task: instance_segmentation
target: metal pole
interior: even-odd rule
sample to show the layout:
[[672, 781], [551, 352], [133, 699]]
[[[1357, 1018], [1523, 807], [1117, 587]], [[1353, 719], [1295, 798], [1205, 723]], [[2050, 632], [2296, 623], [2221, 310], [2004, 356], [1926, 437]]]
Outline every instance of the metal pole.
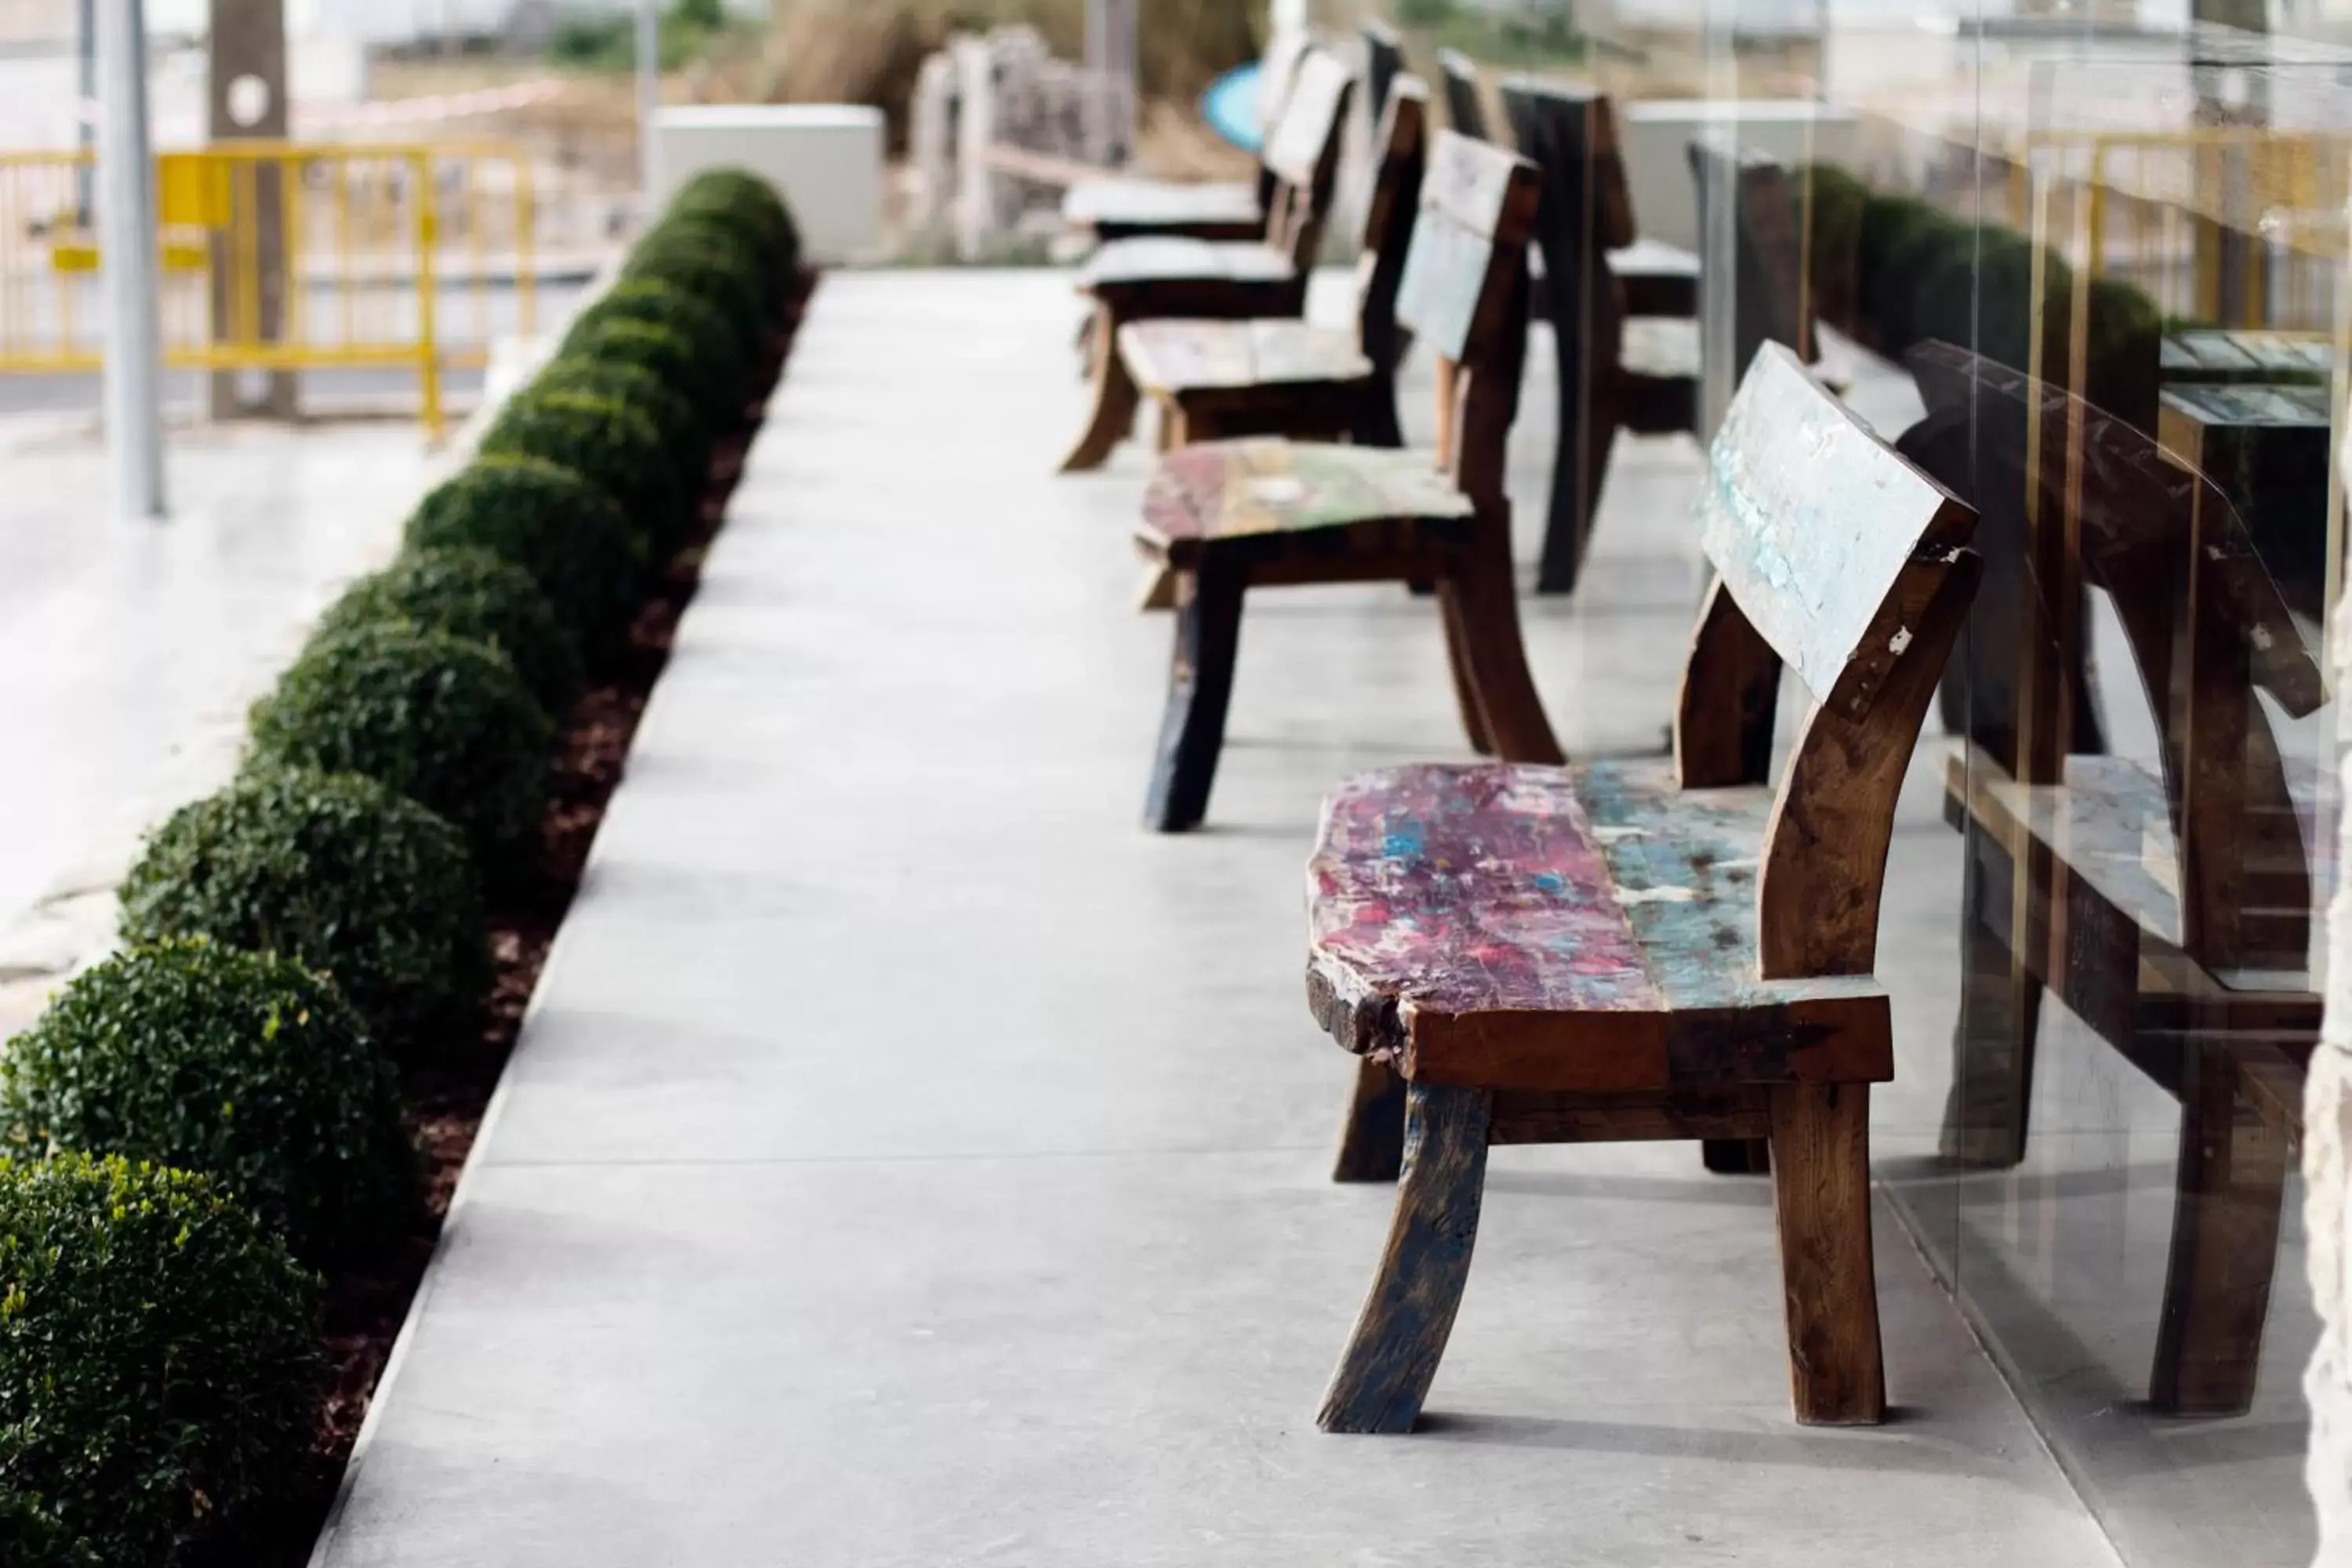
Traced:
[[648, 219], [658, 185], [656, 124], [661, 100], [658, 0], [639, 0], [636, 25], [636, 53], [640, 132], [641, 189]]
[[165, 507], [162, 443], [158, 242], [147, 93], [144, 0], [110, 0], [98, 8], [100, 125], [99, 146], [100, 245], [110, 331], [103, 362], [106, 424], [116, 505], [129, 518], [161, 518]]
[[[92, 147], [96, 132], [91, 118], [97, 96], [96, 26], [95, 0], [79, 0], [77, 44], [77, 146], [87, 153]], [[77, 172], [77, 226], [86, 230], [90, 226], [95, 202], [94, 172], [87, 162]]]

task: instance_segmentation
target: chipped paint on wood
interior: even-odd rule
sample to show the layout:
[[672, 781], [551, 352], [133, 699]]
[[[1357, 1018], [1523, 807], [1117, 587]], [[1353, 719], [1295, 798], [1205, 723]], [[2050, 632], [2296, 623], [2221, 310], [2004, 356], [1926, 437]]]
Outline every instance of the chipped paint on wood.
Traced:
[[1760, 348], [1710, 449], [1709, 474], [1699, 505], [1703, 547], [1749, 621], [1818, 699], [1828, 700], [1852, 666], [1859, 668], [1845, 694], [1864, 703], [1894, 658], [1884, 650], [1901, 617], [1886, 618], [1879, 637], [1867, 635], [1894, 609], [1888, 603], [1906, 570], [1923, 556], [1934, 564], [1965, 538], [1975, 519], [1945, 490], [1877, 438], [1805, 372], [1787, 347], [1769, 342]]
[[1307, 531], [1391, 518], [1459, 518], [1471, 516], [1474, 505], [1424, 452], [1249, 438], [1204, 443], [1177, 449], [1164, 457], [1145, 496], [1144, 524], [1161, 539], [1219, 538]]
[[1485, 1013], [1672, 1013], [1753, 1008], [1884, 994], [1868, 976], [1762, 982], [1756, 975], [1756, 865], [1771, 801], [1765, 788], [1676, 791], [1669, 763], [1659, 761], [1576, 769], [1423, 764], [1349, 780], [1331, 801], [1308, 874], [1311, 962], [1353, 999], [1386, 998], [1405, 1029], [1425, 1014], [1458, 1017]]

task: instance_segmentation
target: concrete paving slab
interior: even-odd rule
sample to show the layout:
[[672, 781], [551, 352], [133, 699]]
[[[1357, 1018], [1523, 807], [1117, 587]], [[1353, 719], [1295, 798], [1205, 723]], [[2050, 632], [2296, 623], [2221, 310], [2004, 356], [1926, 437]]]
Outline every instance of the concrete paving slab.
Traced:
[[[1790, 1421], [1768, 1188], [1706, 1177], [1689, 1147], [1498, 1151], [1474, 1280], [1423, 1432], [1408, 1438], [1325, 1437], [1310, 1418], [1384, 1232], [1388, 1194], [1323, 1179], [1347, 1058], [1317, 1032], [1302, 1004], [1301, 869], [1323, 789], [1348, 771], [1415, 755], [1464, 756], [1432, 607], [1389, 587], [1257, 595], [1247, 616], [1231, 733], [1206, 832], [1162, 839], [1138, 826], [1169, 628], [1128, 608], [1138, 572], [1124, 542], [1147, 457], [1129, 447], [1104, 475], [1059, 481], [1049, 468], [1081, 410], [1066, 279], [1048, 275], [883, 273], [828, 279], [663, 679], [319, 1560], [326, 1567], [1192, 1563], [2099, 1564], [2105, 1542], [1889, 1214], [1878, 1228], [1895, 1423], [1874, 1433], [1810, 1432]], [[1699, 585], [1685, 512], [1691, 447], [1637, 445], [1612, 480], [1587, 592], [1528, 608], [1538, 678], [1572, 750], [1657, 745]], [[1538, 379], [1517, 447], [1516, 492], [1542, 496], [1550, 406]], [[1924, 878], [1940, 870], [1929, 795], [1906, 807]], [[1950, 922], [1916, 937], [1955, 967]], [[1901, 1110], [1929, 1130], [1941, 1084]]]

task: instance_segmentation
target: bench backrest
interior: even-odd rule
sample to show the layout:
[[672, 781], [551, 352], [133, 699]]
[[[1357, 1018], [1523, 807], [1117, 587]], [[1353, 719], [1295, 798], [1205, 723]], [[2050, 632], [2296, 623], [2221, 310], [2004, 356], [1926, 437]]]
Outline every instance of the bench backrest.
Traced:
[[1423, 185], [1428, 152], [1427, 89], [1417, 78], [1404, 74], [1391, 84], [1378, 136], [1379, 162], [1365, 219], [1359, 268], [1359, 345], [1383, 374], [1393, 374], [1405, 346], [1397, 322], [1397, 298]]
[[[1720, 266], [1701, 268], [1702, 320], [1719, 320], [1723, 305], [1730, 310], [1735, 367], [1744, 370], [1763, 341], [1786, 343], [1808, 364], [1817, 359], [1809, 300], [1804, 297], [1802, 241], [1786, 169], [1766, 152], [1740, 142], [1726, 130], [1694, 138], [1687, 152], [1697, 195], [1701, 230], [1705, 233], [1716, 214], [1727, 221], [1731, 264], [1727, 281]], [[1728, 299], [1719, 304], [1709, 296], [1728, 282]]]
[[1301, 66], [1313, 47], [1312, 36], [1303, 29], [1282, 29], [1275, 33], [1261, 58], [1255, 106], [1260, 137], [1257, 191], [1260, 214], [1271, 213], [1280, 181], [1264, 156], [1286, 108]]
[[1333, 200], [1347, 109], [1354, 85], [1351, 72], [1335, 55], [1315, 48], [1303, 58], [1282, 112], [1266, 140], [1263, 162], [1276, 182], [1274, 196], [1267, 208], [1266, 242], [1285, 251], [1301, 269], [1313, 265]]
[[1595, 502], [1612, 431], [1584, 412], [1602, 400], [1605, 382], [1622, 358], [1626, 307], [1622, 288], [1608, 267], [1607, 251], [1633, 243], [1632, 207], [1610, 100], [1592, 91], [1515, 80], [1504, 84], [1501, 100], [1517, 145], [1541, 171], [1542, 198], [1535, 233], [1545, 266], [1546, 297], [1554, 331], [1562, 438], [1583, 443], [1573, 466]]
[[1367, 107], [1373, 123], [1378, 126], [1386, 115], [1391, 91], [1403, 69], [1403, 52], [1400, 35], [1385, 22], [1372, 20], [1363, 23], [1360, 30], [1366, 56], [1365, 84], [1369, 97]]
[[1532, 163], [1448, 130], [1433, 139], [1399, 292], [1399, 321], [1428, 342], [1437, 361], [1438, 454], [1464, 490], [1484, 509], [1505, 510], [1504, 448], [1516, 413], [1527, 331], [1527, 247], [1538, 200], [1538, 174]]
[[1963, 502], [1870, 432], [1780, 343], [1760, 348], [1711, 445], [1698, 507], [1702, 544], [1718, 576], [1702, 614], [1676, 714], [1676, 754], [1685, 786], [1762, 783], [1769, 763], [1773, 698], [1781, 667], [1793, 670], [1816, 700], [1780, 784], [1763, 850], [1759, 895], [1759, 953], [1764, 977], [1868, 973], [1874, 960], [1879, 895], [1895, 797], [1939, 674], [1966, 616], [1980, 563], [1968, 547], [1976, 516]]
[[1437, 51], [1436, 58], [1448, 113], [1448, 127], [1457, 133], [1480, 142], [1492, 140], [1475, 65], [1458, 50], [1444, 47]]
[[2178, 856], [2184, 949], [2212, 965], [2301, 970], [2308, 937], [2309, 872], [2277, 740], [2253, 689], [2266, 689], [2290, 716], [2312, 713], [2326, 695], [2315, 652], [2226, 494], [2212, 480], [2168, 455], [2147, 433], [2058, 387], [1949, 343], [1930, 340], [1906, 355], [1929, 416], [1904, 437], [1904, 448], [1983, 512], [1979, 542], [1990, 588], [1972, 616], [1969, 665], [1988, 667], [1966, 698], [1966, 731], [1991, 762], [2024, 783], [2058, 783], [2084, 727], [2076, 711], [2087, 636], [2082, 590], [2105, 589], [2123, 630], [2158, 730], [2160, 765]]

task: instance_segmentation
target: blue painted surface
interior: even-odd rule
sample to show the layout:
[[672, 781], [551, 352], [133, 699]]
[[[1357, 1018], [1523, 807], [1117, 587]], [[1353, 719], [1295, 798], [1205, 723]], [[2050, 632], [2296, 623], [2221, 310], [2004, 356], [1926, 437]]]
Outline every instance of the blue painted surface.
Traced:
[[1202, 94], [1200, 110], [1206, 123], [1220, 136], [1243, 151], [1257, 153], [1263, 145], [1263, 132], [1258, 121], [1257, 107], [1261, 65], [1253, 61], [1227, 72], [1214, 80]]

